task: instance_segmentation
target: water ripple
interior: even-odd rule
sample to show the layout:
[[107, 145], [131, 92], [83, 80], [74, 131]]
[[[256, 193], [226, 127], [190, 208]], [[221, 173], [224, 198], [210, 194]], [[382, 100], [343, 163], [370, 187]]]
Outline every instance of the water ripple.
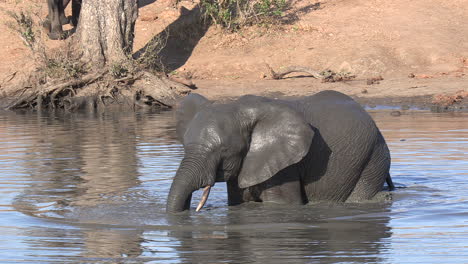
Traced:
[[[392, 154], [391, 174], [398, 189], [393, 194], [393, 202], [382, 204], [354, 204], [332, 205], [319, 203], [306, 206], [272, 206], [255, 204], [227, 207], [226, 188], [224, 184], [215, 184], [206, 209], [200, 213], [190, 212], [174, 217], [165, 214], [165, 201], [171, 181], [183, 155], [183, 147], [176, 141], [172, 113], [69, 114], [32, 114], [0, 113], [0, 263], [221, 263], [338, 263], [465, 263], [468, 258], [467, 238], [468, 234], [468, 184], [466, 180], [468, 173], [468, 114], [440, 114], [414, 113], [393, 117], [386, 111], [371, 111], [386, 139]], [[200, 197], [200, 192], [195, 192], [194, 201]]]

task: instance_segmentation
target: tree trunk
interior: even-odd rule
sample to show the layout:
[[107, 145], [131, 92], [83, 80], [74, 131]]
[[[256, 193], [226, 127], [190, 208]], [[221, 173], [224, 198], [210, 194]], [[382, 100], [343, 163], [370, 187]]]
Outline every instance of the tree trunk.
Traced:
[[82, 5], [77, 33], [80, 48], [83, 53], [82, 59], [94, 66], [98, 67], [120, 63], [129, 59], [132, 51], [134, 35], [134, 28], [138, 13], [137, 0], [83, 0]]
[[[43, 74], [48, 71], [48, 65], [44, 64], [42, 70], [36, 70], [32, 76], [7, 96], [8, 103], [5, 107], [9, 109], [22, 108], [63, 108], [70, 111], [82, 108], [104, 108], [111, 107], [135, 109], [153, 107], [172, 107], [179, 98], [191, 91], [187, 86], [169, 79], [165, 76], [157, 76], [152, 73], [144, 71], [132, 60], [133, 44], [135, 24], [138, 14], [137, 0], [83, 0], [77, 28], [73, 41], [73, 49], [75, 53], [72, 58], [64, 50], [64, 55], [57, 56], [57, 65], [67, 65], [58, 68], [72, 69], [72, 74], [67, 70], [58, 73], [59, 77], [51, 78]], [[45, 83], [39, 81], [47, 79], [49, 80]], [[78, 58], [82, 63], [75, 63]]]

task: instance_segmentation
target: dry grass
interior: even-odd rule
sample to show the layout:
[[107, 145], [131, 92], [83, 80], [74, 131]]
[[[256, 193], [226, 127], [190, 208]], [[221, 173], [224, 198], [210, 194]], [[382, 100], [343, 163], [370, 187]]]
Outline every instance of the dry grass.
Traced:
[[161, 59], [159, 55], [162, 50], [166, 47], [169, 36], [169, 32], [166, 30], [163, 34], [159, 34], [153, 37], [150, 41], [146, 46], [136, 61], [142, 68], [147, 69], [153, 70], [159, 72], [166, 72], [165, 66]]
[[266, 25], [271, 24], [280, 23], [285, 16], [285, 11], [289, 9], [290, 5], [290, 1], [284, 0], [252, 0], [254, 1], [246, 0], [201, 0], [200, 4], [206, 17], [212, 20], [214, 23], [230, 30], [235, 30], [247, 25], [257, 24], [262, 24]]

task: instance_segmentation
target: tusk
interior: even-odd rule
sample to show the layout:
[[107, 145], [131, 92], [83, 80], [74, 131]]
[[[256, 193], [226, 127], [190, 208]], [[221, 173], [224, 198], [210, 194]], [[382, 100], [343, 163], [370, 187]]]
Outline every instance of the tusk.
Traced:
[[200, 211], [202, 209], [206, 202], [208, 198], [210, 192], [211, 186], [206, 186], [204, 189], [203, 194], [201, 200], [198, 205], [196, 209], [196, 212]]

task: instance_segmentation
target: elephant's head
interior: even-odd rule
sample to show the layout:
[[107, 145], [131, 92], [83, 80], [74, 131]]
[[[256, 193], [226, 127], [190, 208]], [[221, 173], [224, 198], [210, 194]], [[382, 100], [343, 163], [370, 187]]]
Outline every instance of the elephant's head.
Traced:
[[264, 182], [281, 170], [300, 161], [308, 152], [312, 141], [313, 131], [300, 114], [284, 104], [277, 101], [255, 96], [245, 96], [234, 102], [226, 104], [214, 104], [198, 94], [190, 94], [178, 105], [176, 114], [177, 122], [177, 133], [184, 146], [185, 154], [171, 186], [166, 208], [168, 212], [177, 212], [189, 209], [192, 192], [202, 188], [208, 189], [218, 181], [226, 181], [236, 179], [240, 188], [246, 188]]

